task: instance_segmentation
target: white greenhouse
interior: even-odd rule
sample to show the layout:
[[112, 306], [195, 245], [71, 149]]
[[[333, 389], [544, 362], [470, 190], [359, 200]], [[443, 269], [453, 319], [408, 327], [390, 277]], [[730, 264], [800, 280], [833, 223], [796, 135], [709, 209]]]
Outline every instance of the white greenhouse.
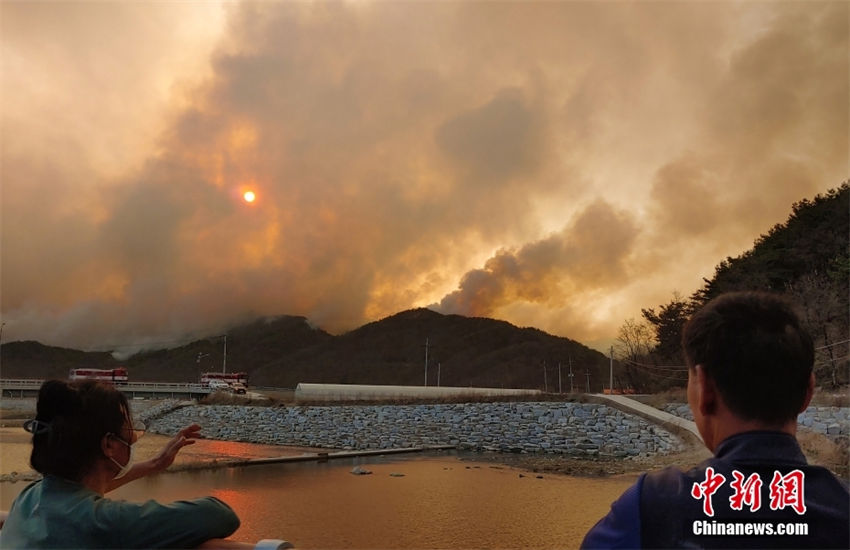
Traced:
[[540, 390], [466, 387], [417, 386], [376, 385], [299, 383], [295, 390], [295, 401], [353, 401], [376, 400], [421, 399], [437, 399], [467, 397], [484, 397], [538, 395], [542, 393]]

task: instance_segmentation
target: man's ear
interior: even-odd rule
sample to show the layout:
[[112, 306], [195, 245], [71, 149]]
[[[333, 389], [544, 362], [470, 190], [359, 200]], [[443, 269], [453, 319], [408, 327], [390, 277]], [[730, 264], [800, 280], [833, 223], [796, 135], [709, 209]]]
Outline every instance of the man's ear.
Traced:
[[805, 397], [801, 407], [798, 413], [802, 413], [808, 407], [813, 396], [815, 385], [815, 380], [814, 371], [810, 375], [809, 380], [807, 386]]
[[716, 410], [718, 398], [717, 388], [712, 378], [707, 375], [702, 365], [697, 365], [695, 368], [697, 380], [697, 405], [701, 414], [704, 416], [714, 414]]

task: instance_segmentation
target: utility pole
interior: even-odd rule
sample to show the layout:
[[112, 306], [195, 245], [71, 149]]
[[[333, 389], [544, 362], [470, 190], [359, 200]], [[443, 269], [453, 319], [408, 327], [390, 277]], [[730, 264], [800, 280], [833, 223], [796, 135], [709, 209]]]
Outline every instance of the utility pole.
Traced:
[[426, 336], [425, 349], [425, 377], [424, 386], [427, 387], [428, 377], [427, 372], [428, 374], [428, 354], [429, 340]]
[[227, 336], [225, 333], [224, 338], [224, 346], [223, 365], [223, 369], [222, 373], [226, 375], [226, 364], [227, 344]]
[[609, 390], [611, 395], [613, 395], [613, 346], [611, 346], [610, 349], [610, 369]]
[[574, 375], [572, 371], [572, 366], [571, 355], [569, 358], [569, 374], [568, 374], [570, 381], [570, 394], [574, 393], [573, 383], [573, 379]]
[[559, 385], [558, 383], [559, 390], [559, 394], [562, 394], [562, 387], [561, 368], [561, 362], [559, 362], [558, 365], [558, 377]]
[[589, 393], [590, 393], [590, 385], [589, 381], [590, 379], [590, 375], [589, 371], [586, 371], [586, 392]]
[[438, 361], [438, 373], [437, 386], [440, 387], [440, 382], [441, 366], [441, 362]]
[[544, 359], [543, 364], [544, 384], [544, 392], [548, 394], [548, 386], [546, 368], [546, 363]]

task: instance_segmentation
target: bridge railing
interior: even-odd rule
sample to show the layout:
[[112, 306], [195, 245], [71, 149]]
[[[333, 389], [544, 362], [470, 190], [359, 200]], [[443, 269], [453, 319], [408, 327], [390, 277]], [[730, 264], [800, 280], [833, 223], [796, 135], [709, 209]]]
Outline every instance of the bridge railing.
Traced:
[[[211, 392], [210, 388], [206, 385], [198, 383], [178, 383], [156, 382], [130, 382], [126, 383], [116, 384], [117, 389], [129, 391], [146, 391], [166, 393], [169, 392], [181, 392], [201, 394], [207, 394]], [[0, 389], [4, 390], [11, 389], [30, 390], [39, 389], [44, 382], [42, 379], [0, 379]]]

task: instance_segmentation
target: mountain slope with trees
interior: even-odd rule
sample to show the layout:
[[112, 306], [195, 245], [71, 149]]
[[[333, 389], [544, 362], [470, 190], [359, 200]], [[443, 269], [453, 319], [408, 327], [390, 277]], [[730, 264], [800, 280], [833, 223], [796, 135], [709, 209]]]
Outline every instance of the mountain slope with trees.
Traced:
[[816, 353], [815, 373], [818, 385], [833, 387], [848, 383], [848, 367], [850, 359], [850, 245], [850, 183], [846, 183], [812, 199], [804, 199], [794, 204], [788, 220], [775, 226], [755, 241], [753, 248], [734, 258], [728, 257], [716, 267], [714, 275], [687, 300], [676, 293], [670, 303], [642, 310], [643, 321], [628, 320], [621, 328], [619, 335], [620, 357], [624, 364], [622, 382], [642, 388], [656, 389], [680, 384], [686, 374], [679, 344], [682, 326], [692, 313], [711, 299], [729, 291], [758, 290], [783, 294], [797, 304], [803, 321], [815, 341]]
[[[425, 355], [428, 344], [428, 385], [534, 388], [556, 392], [560, 390], [570, 391], [570, 369], [575, 390], [599, 391], [608, 381], [608, 358], [598, 352], [569, 339], [550, 335], [533, 328], [520, 328], [503, 321], [441, 314], [424, 308], [399, 313], [336, 337], [310, 325], [305, 318], [286, 316], [262, 320], [228, 331], [226, 336], [226, 368], [228, 372], [244, 371], [249, 373], [252, 385], [292, 388], [299, 382], [420, 385], [425, 384]], [[49, 347], [33, 342], [12, 342], [2, 346], [2, 377], [7, 378], [65, 377], [73, 367], [113, 368], [126, 365], [132, 381], [157, 381], [188, 382], [197, 381], [201, 373], [225, 369], [225, 336], [220, 335], [194, 341], [184, 346], [141, 353], [120, 362], [105, 352], [86, 352]]]

